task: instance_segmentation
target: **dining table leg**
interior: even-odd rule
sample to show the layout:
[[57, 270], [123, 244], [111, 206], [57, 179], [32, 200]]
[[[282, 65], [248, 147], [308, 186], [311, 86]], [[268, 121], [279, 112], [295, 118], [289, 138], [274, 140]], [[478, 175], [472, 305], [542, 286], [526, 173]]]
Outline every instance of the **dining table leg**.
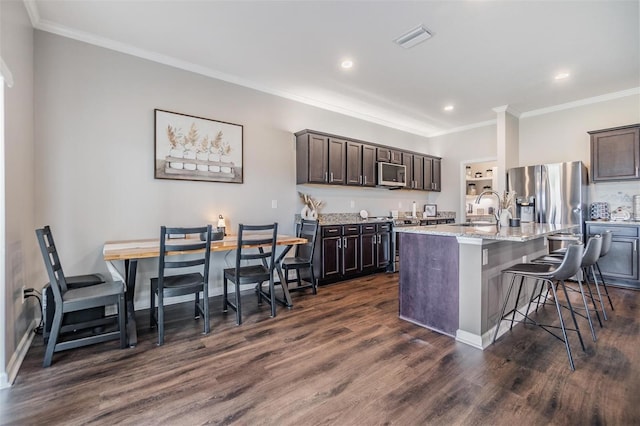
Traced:
[[284, 258], [293, 246], [291, 245], [287, 245], [275, 261], [276, 268], [280, 281], [283, 292], [284, 298], [284, 305], [289, 308], [293, 307], [293, 306], [289, 290], [288, 289], [288, 284], [285, 277], [281, 267], [281, 263]]
[[127, 333], [129, 346], [134, 348], [137, 344], [137, 325], [135, 315], [134, 301], [135, 287], [137, 268], [137, 259], [133, 259], [129, 260], [125, 260], [126, 282], [126, 287], [125, 300], [127, 316]]

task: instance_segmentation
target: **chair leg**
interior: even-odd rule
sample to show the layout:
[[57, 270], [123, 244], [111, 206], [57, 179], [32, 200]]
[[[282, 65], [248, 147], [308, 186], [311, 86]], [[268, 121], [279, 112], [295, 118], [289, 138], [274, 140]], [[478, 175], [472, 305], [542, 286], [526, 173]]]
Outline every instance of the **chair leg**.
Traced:
[[208, 287], [208, 283], [204, 283], [203, 292], [203, 298], [202, 302], [204, 321], [204, 333], [209, 335], [210, 329], [210, 319], [209, 306]]
[[275, 285], [273, 275], [273, 271], [272, 271], [269, 282], [270, 303], [271, 307], [271, 317], [275, 317], [276, 315], [276, 304], [275, 289]]
[[158, 346], [163, 345], [164, 341], [164, 309], [163, 292], [158, 291], [158, 314], [157, 318], [158, 338]]
[[150, 293], [150, 298], [149, 319], [149, 328], [151, 329], [153, 328], [155, 323], [156, 323], [155, 308], [155, 290], [153, 286], [151, 286]]
[[314, 272], [313, 266], [311, 266], [310, 269], [310, 276], [312, 283], [312, 292], [315, 296], [317, 293], [317, 283]]
[[53, 321], [49, 338], [46, 349], [43, 363], [43, 367], [49, 367], [52, 362], [52, 358], [55, 351], [55, 347], [58, 339], [62, 321], [62, 307], [55, 310]]
[[575, 326], [575, 329], [577, 333], [583, 351], [587, 351], [585, 346], [580, 332], [579, 329], [578, 323], [566, 289], [565, 283], [564, 281], [560, 281], [565, 297], [567, 301], [568, 309], [569, 310]]
[[522, 288], [524, 283], [525, 278], [524, 274], [519, 277], [521, 278], [519, 287], [515, 302], [515, 307], [513, 312], [510, 326], [510, 330], [512, 329], [515, 318], [516, 310], [517, 306], [518, 308], [518, 304], [520, 297]]
[[598, 263], [596, 261], [596, 266], [602, 283], [609, 301], [612, 312], [614, 309], [612, 302], [612, 301], [609, 295], [607, 286], [605, 281]]
[[236, 313], [236, 324], [239, 325], [242, 323], [241, 310], [240, 294], [240, 290], [239, 279], [235, 284], [235, 291]]
[[504, 299], [503, 305], [495, 327], [494, 335], [491, 343], [495, 343], [498, 334], [499, 328], [503, 318], [513, 286], [516, 278], [516, 274], [513, 274], [512, 277], [506, 296]]
[[597, 339], [593, 324], [592, 322], [590, 313], [587, 301], [582, 284], [582, 280], [578, 278], [578, 284], [580, 292], [582, 297], [587, 319], [589, 324], [592, 336], [593, 342], [597, 341]]
[[604, 321], [608, 320], [608, 319], [604, 305], [603, 299], [600, 291], [598, 281], [595, 273], [595, 269], [592, 264], [590, 268], [591, 274], [593, 278], [596, 290], [600, 303], [603, 315]]
[[196, 320], [200, 318], [200, 308], [199, 304], [200, 300], [200, 292], [196, 292], [195, 294], [194, 301], [194, 319]]
[[228, 312], [228, 286], [227, 288], [228, 282], [226, 276], [223, 279], [223, 307], [222, 311], [224, 312]]
[[554, 283], [548, 280], [547, 283], [550, 288], [552, 292], [560, 322], [562, 332], [564, 339], [565, 346], [567, 353], [570, 365], [571, 370], [575, 372], [574, 362], [572, 356], [568, 338], [565, 327], [564, 321], [554, 285]]
[[591, 300], [594, 310], [597, 319], [601, 328], [603, 327], [603, 324], [600, 316], [598, 310], [595, 299], [592, 292], [589, 280], [589, 275], [588, 268], [584, 268], [583, 270], [583, 274], [585, 279], [585, 286], [589, 292], [589, 296]]
[[125, 300], [124, 291], [118, 298], [118, 317], [120, 336], [120, 345], [121, 349], [127, 348], [126, 327], [126, 323]]

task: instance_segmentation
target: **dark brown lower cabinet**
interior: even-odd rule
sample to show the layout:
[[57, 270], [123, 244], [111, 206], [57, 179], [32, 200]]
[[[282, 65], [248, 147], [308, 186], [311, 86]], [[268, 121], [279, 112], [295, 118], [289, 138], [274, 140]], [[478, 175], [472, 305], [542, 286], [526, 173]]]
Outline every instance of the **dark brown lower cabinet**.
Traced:
[[319, 244], [321, 249], [315, 251], [321, 253], [315, 259], [322, 265], [319, 283], [333, 282], [384, 270], [391, 270], [392, 249], [391, 230], [391, 223], [374, 223], [372, 224], [354, 224], [321, 226]]
[[640, 289], [640, 268], [639, 270], [640, 258], [639, 248], [640, 242], [640, 224], [627, 224], [623, 223], [615, 224], [595, 224], [587, 223], [587, 233], [589, 236], [599, 234], [605, 231], [609, 230], [613, 233], [611, 249], [607, 255], [598, 260], [598, 264], [604, 276], [606, 284], [611, 284]]

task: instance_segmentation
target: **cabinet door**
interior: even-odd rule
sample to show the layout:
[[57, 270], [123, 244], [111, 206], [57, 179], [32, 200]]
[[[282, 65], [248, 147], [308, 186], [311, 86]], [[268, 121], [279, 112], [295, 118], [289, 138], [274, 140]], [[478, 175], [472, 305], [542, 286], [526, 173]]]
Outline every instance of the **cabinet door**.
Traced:
[[394, 164], [402, 164], [402, 153], [399, 151], [391, 150], [390, 153], [390, 162]]
[[362, 145], [362, 185], [372, 187], [376, 185], [376, 168], [375, 151], [375, 147], [367, 145]]
[[346, 167], [345, 152], [345, 146], [346, 142], [343, 140], [333, 138], [329, 138], [328, 145], [328, 183], [333, 184], [345, 184], [345, 171]]
[[414, 185], [413, 178], [413, 155], [406, 153], [402, 153], [402, 163], [406, 168], [406, 189], [413, 189]]
[[439, 159], [433, 159], [432, 162], [432, 190], [435, 191], [441, 191], [441, 160]]
[[330, 237], [322, 238], [322, 273], [321, 275], [322, 279], [336, 277], [341, 274], [341, 269], [340, 265], [342, 238], [340, 235], [335, 237]]
[[640, 280], [638, 265], [638, 246], [639, 240], [636, 238], [614, 238], [609, 253], [597, 261], [604, 276], [607, 277], [620, 278], [632, 280]]
[[328, 183], [328, 138], [318, 135], [308, 134], [308, 179], [309, 183]]
[[342, 272], [345, 276], [357, 273], [359, 270], [359, 235], [347, 235], [342, 238]]
[[377, 234], [377, 256], [376, 263], [378, 268], [382, 268], [388, 266], [390, 262], [391, 258], [391, 236], [390, 232], [385, 232]]
[[376, 264], [377, 256], [376, 250], [377, 244], [376, 245], [377, 234], [374, 233], [370, 234], [361, 234], [360, 239], [361, 267], [362, 271], [367, 271], [372, 270], [376, 268]]
[[378, 162], [391, 162], [391, 150], [387, 148], [377, 148], [377, 155], [376, 157]]
[[599, 181], [608, 181], [640, 179], [640, 127], [636, 126], [598, 132], [590, 132], [591, 136], [591, 151], [592, 179], [594, 182]]
[[433, 189], [432, 170], [433, 159], [425, 156], [424, 161], [424, 167], [423, 171], [424, 177], [424, 187], [423, 185], [424, 190], [430, 191]]
[[362, 179], [362, 145], [358, 143], [348, 141], [346, 144], [346, 185], [361, 185]]
[[420, 190], [424, 189], [424, 157], [417, 155], [413, 155], [413, 165], [412, 169], [413, 173], [413, 180], [412, 178], [413, 184], [412, 189]]

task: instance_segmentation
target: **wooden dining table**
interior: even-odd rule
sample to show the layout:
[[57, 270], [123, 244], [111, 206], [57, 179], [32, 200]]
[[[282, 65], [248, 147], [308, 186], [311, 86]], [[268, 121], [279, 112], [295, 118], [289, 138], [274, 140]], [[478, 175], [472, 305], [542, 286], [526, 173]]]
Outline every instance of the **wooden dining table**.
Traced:
[[[125, 295], [127, 316], [127, 333], [129, 345], [133, 347], [137, 345], [137, 334], [134, 301], [134, 296], [136, 283], [137, 265], [139, 260], [156, 258], [160, 256], [159, 239], [140, 239], [138, 240], [108, 241], [103, 246], [103, 257], [114, 280], [122, 280], [126, 285], [126, 291]], [[280, 303], [289, 308], [293, 306], [285, 277], [282, 271], [281, 262], [293, 246], [299, 244], [304, 244], [308, 242], [305, 238], [279, 234], [275, 244], [284, 248], [275, 260], [275, 268], [278, 274], [283, 292], [284, 299], [277, 299]], [[226, 236], [221, 240], [211, 242], [211, 252], [221, 252], [237, 250], [238, 245], [237, 236]], [[124, 261], [124, 274], [115, 266], [117, 261]], [[173, 244], [183, 242], [188, 245], [190, 238], [174, 239]], [[181, 255], [181, 250], [167, 253], [169, 255]], [[255, 246], [242, 246], [250, 249]]]

